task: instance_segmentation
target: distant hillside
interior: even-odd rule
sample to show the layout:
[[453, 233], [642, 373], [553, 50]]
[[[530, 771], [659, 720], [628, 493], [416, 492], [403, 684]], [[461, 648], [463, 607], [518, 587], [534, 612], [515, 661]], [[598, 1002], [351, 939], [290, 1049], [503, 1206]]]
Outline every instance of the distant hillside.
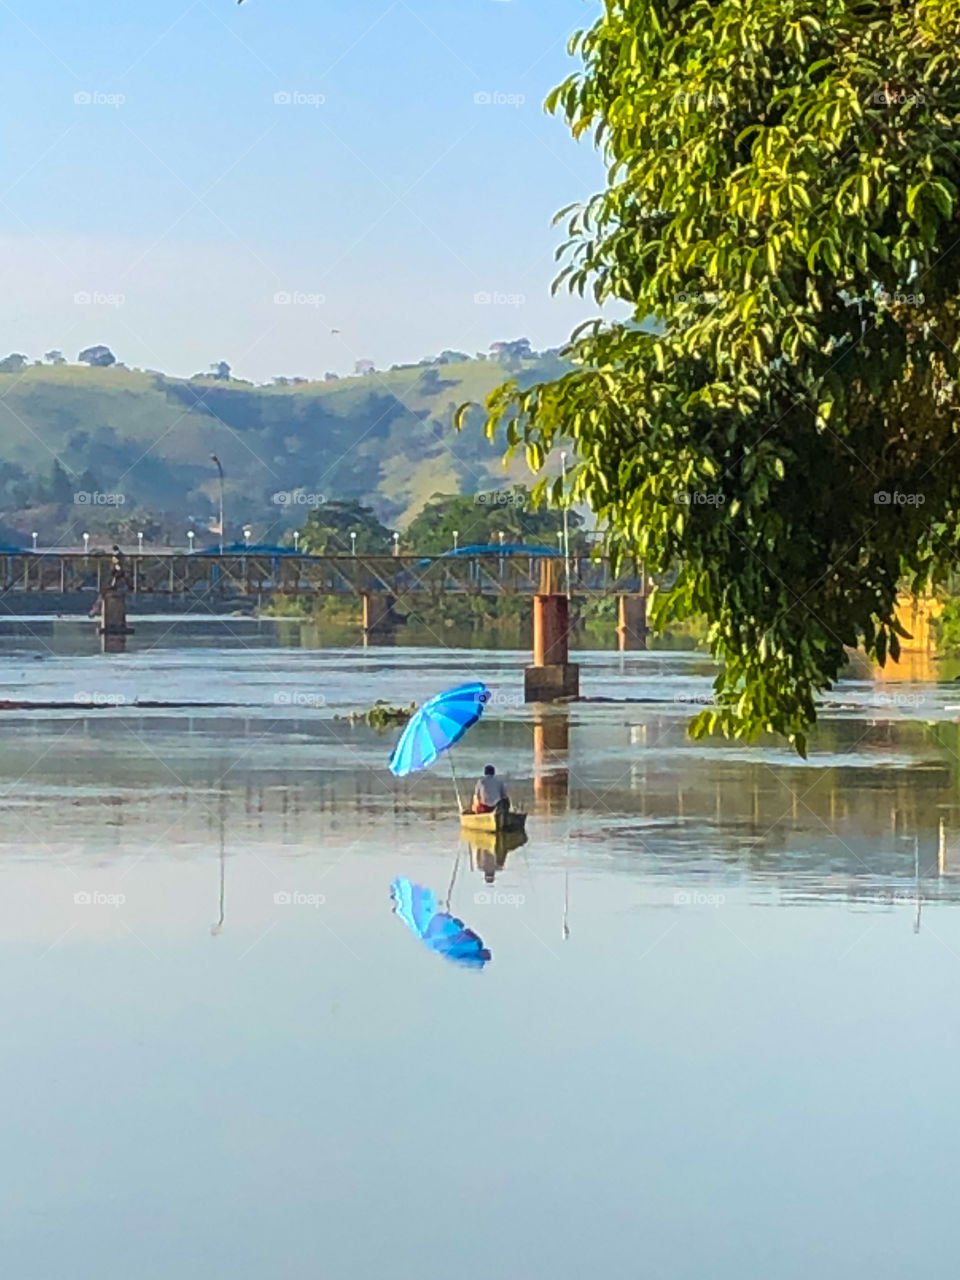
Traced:
[[123, 494], [122, 507], [93, 507], [77, 513], [88, 528], [103, 527], [106, 519], [150, 512], [178, 525], [187, 520], [204, 529], [217, 512], [217, 474], [209, 455], [218, 454], [225, 468], [228, 518], [234, 533], [245, 523], [272, 540], [307, 517], [305, 505], [275, 503], [273, 495], [293, 491], [366, 501], [389, 523], [404, 526], [436, 491], [470, 493], [526, 477], [521, 461], [504, 473], [499, 449], [485, 440], [480, 430], [452, 431], [452, 410], [465, 400], [480, 400], [508, 375], [530, 383], [563, 371], [558, 357], [549, 355], [515, 362], [513, 369], [494, 359], [408, 367], [339, 380], [264, 387], [216, 378], [175, 379], [154, 373], [73, 365], [33, 365], [17, 373], [0, 373], [0, 531], [13, 529], [25, 535], [38, 527], [45, 542], [57, 539], [56, 524], [73, 524], [73, 493]]

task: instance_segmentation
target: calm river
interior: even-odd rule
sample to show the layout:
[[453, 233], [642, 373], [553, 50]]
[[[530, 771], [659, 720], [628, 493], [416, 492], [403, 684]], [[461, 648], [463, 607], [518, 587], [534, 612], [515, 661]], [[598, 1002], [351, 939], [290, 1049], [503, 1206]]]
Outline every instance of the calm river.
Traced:
[[[633, 701], [579, 704], [538, 715], [521, 703], [523, 653], [403, 648], [306, 648], [291, 624], [140, 620], [126, 655], [101, 656], [89, 623], [8, 621], [0, 634], [0, 700], [68, 704], [60, 709], [5, 712], [0, 746], [3, 1081], [0, 1255], [10, 1280], [412, 1280], [643, 1277], [647, 1280], [876, 1280], [957, 1275], [952, 1229], [960, 1111], [950, 1083], [960, 1055], [960, 684], [850, 678], [832, 696], [806, 762], [779, 747], [691, 743], [683, 724], [711, 688], [711, 666], [696, 653], [580, 653], [584, 694]], [[501, 856], [461, 843], [447, 767], [400, 782], [385, 767], [395, 737], [338, 718], [379, 698], [407, 703], [469, 678], [484, 678], [495, 694], [486, 718], [454, 752], [467, 786], [489, 760], [508, 775], [513, 799], [529, 810], [528, 843]], [[428, 887], [482, 937], [493, 958], [482, 970], [463, 969], [428, 951], [392, 911], [390, 885], [399, 876]]]

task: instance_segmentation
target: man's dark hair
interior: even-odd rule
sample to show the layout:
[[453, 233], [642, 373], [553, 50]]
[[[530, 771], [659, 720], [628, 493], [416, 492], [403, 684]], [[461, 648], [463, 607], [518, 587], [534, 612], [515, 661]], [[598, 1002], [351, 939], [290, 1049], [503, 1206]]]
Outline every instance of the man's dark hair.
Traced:
[[491, 765], [487, 765], [484, 769], [485, 776], [494, 776], [495, 772], [495, 768]]

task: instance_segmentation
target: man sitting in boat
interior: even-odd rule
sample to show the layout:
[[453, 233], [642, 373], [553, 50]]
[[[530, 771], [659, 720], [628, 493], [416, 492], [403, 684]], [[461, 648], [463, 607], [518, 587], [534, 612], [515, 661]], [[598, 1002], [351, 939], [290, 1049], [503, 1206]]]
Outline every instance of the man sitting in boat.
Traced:
[[504, 811], [509, 809], [510, 804], [505, 785], [501, 778], [497, 778], [494, 766], [486, 765], [484, 771], [484, 775], [477, 781], [473, 798], [473, 813], [478, 814], [494, 812], [499, 808]]

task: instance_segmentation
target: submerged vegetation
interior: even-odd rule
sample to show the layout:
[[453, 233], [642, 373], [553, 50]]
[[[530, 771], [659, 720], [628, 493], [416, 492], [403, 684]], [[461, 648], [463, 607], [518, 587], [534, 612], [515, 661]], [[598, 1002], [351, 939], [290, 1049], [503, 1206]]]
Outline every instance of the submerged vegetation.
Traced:
[[383, 700], [377, 700], [370, 708], [334, 717], [335, 720], [352, 724], [365, 723], [379, 732], [384, 732], [389, 729], [405, 725], [417, 710], [417, 705], [414, 701], [407, 707], [394, 706]]

